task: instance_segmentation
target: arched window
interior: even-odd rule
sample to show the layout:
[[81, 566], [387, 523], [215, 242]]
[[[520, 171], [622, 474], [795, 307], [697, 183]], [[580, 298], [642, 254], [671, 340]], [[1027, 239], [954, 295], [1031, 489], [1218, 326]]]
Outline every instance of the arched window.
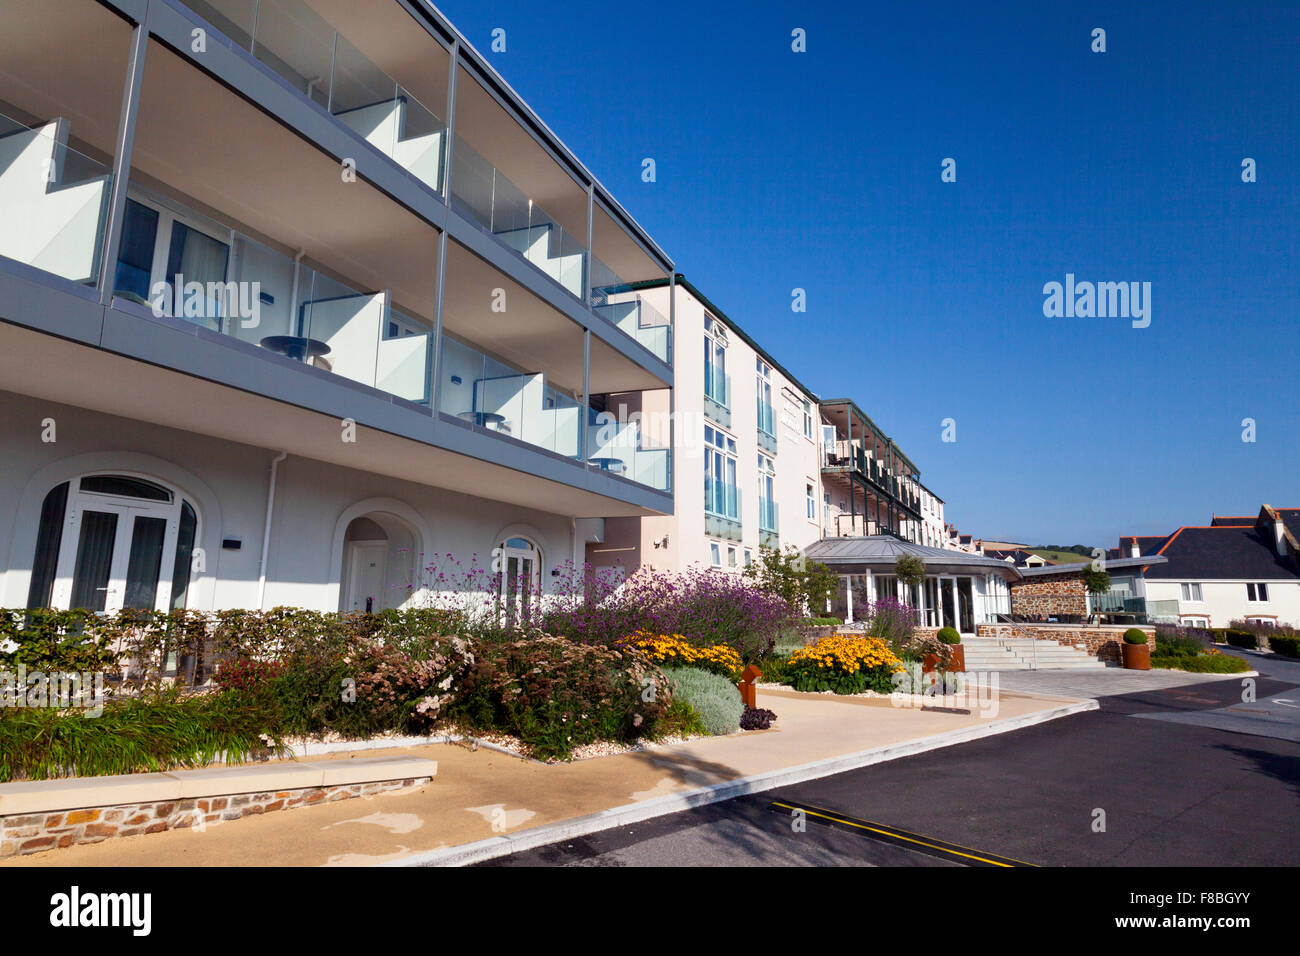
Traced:
[[28, 597], [28, 607], [82, 608], [111, 613], [125, 607], [165, 611], [186, 607], [199, 523], [195, 506], [170, 488], [146, 478], [119, 474], [94, 474], [64, 482], [49, 492], [42, 505]]
[[524, 625], [531, 621], [541, 593], [543, 556], [539, 547], [530, 539], [523, 537], [511, 537], [500, 543], [497, 553], [503, 611], [507, 622]]

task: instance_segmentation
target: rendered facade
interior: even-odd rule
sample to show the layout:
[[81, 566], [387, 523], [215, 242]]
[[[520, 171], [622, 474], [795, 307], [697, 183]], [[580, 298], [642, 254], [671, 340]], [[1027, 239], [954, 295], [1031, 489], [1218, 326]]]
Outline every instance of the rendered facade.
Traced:
[[13, 0], [0, 6], [0, 451], [0, 494], [12, 516], [0, 525], [0, 606], [195, 608], [300, 606], [322, 610], [380, 608], [418, 600], [436, 554], [496, 565], [511, 599], [547, 592], [561, 563], [580, 560], [603, 520], [672, 513], [672, 451], [606, 412], [621, 403], [672, 404], [673, 360], [668, 319], [625, 300], [631, 282], [673, 279], [672, 262], [450, 24], [425, 2], [310, 0]]

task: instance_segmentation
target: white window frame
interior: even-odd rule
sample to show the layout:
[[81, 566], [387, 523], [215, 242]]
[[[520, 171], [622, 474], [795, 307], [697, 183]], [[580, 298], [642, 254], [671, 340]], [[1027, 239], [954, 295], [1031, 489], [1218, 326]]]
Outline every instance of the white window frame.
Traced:
[[1246, 585], [1248, 603], [1270, 603], [1268, 587], [1267, 582], [1247, 582]]
[[805, 491], [805, 497], [807, 518], [810, 523], [817, 524], [816, 482], [806, 478]]
[[1203, 603], [1203, 593], [1201, 583], [1185, 582], [1180, 582], [1180, 592], [1181, 600], [1186, 603]]

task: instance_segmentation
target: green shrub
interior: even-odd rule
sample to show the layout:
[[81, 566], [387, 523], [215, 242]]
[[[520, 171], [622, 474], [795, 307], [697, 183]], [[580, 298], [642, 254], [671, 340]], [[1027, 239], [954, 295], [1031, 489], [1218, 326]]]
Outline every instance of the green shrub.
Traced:
[[788, 684], [791, 671], [788, 654], [776, 653], [771, 656], [762, 660], [757, 663], [762, 675], [760, 680], [765, 683]]
[[960, 634], [955, 628], [945, 626], [938, 631], [936, 636], [939, 641], [945, 644], [953, 645], [962, 643]]
[[[533, 756], [543, 760], [571, 758], [573, 747], [602, 740], [631, 741], [643, 736], [654, 736], [671, 698], [663, 673], [640, 653], [584, 644], [540, 634], [527, 640], [475, 646], [474, 659], [449, 710], [451, 716], [481, 730], [496, 730], [519, 737]], [[731, 686], [727, 678], [715, 678]]]
[[1155, 654], [1163, 656], [1194, 656], [1204, 653], [1206, 649], [1204, 644], [1193, 637], [1174, 634], [1165, 635], [1157, 634]]
[[107, 703], [100, 717], [90, 719], [77, 712], [52, 708], [0, 708], [0, 781], [153, 772], [204, 766], [221, 757], [229, 764], [285, 753], [274, 699], [267, 694], [227, 691], [184, 696], [174, 689], [143, 697]]
[[1269, 635], [1269, 642], [1271, 649], [1276, 653], [1282, 654], [1294, 657], [1300, 657], [1300, 637], [1295, 636]]
[[1123, 639], [1125, 643], [1133, 645], [1146, 645], [1148, 642], [1148, 637], [1146, 633], [1138, 628], [1128, 628], [1123, 635]]
[[1223, 629], [1216, 629], [1216, 633], [1220, 633], [1227, 644], [1244, 649], [1258, 649], [1258, 637], [1251, 632], [1228, 628]]
[[698, 715], [708, 734], [716, 736], [728, 735], [739, 731], [744, 705], [736, 686], [724, 677], [696, 668], [665, 668], [664, 673], [669, 681], [674, 699], [685, 700]]
[[800, 620], [799, 624], [806, 627], [823, 626], [838, 626], [843, 624], [842, 619], [832, 616], [826, 616], [822, 617], [808, 617]]
[[1246, 661], [1228, 654], [1215, 653], [1190, 656], [1181, 654], [1171, 655], [1154, 654], [1151, 658], [1151, 667], [1159, 669], [1172, 669], [1197, 673], [1237, 673], [1251, 670], [1252, 666]]
[[663, 716], [655, 726], [652, 739], [658, 740], [670, 737], [686, 737], [707, 735], [708, 731], [699, 716], [687, 701], [679, 698], [670, 701]]

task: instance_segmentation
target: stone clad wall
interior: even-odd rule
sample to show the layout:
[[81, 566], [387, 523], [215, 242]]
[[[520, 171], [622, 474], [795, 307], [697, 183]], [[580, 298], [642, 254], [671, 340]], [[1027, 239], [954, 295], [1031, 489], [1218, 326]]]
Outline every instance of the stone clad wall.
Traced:
[[420, 786], [431, 782], [430, 776], [368, 783], [242, 794], [18, 815], [0, 816], [0, 858], [102, 841], [109, 838], [160, 832], [170, 829], [185, 828], [203, 829], [207, 826], [248, 816]]
[[1063, 615], [1075, 615], [1085, 619], [1088, 614], [1087, 592], [1080, 573], [1065, 575], [1054, 575], [1043, 577], [1029, 577], [1010, 585], [1012, 613], [1023, 617], [1040, 618]]
[[[1074, 647], [1081, 646], [1104, 662], [1121, 663], [1123, 635], [1130, 626], [1112, 626], [1090, 627], [1079, 625], [1047, 625], [1025, 624], [1014, 626], [1007, 624], [979, 624], [977, 628], [977, 636], [983, 638], [1021, 638], [1032, 637], [1039, 640], [1053, 640], [1063, 645]], [[1155, 628], [1148, 625], [1141, 625], [1137, 628], [1147, 634], [1147, 645], [1153, 653], [1155, 649]]]

